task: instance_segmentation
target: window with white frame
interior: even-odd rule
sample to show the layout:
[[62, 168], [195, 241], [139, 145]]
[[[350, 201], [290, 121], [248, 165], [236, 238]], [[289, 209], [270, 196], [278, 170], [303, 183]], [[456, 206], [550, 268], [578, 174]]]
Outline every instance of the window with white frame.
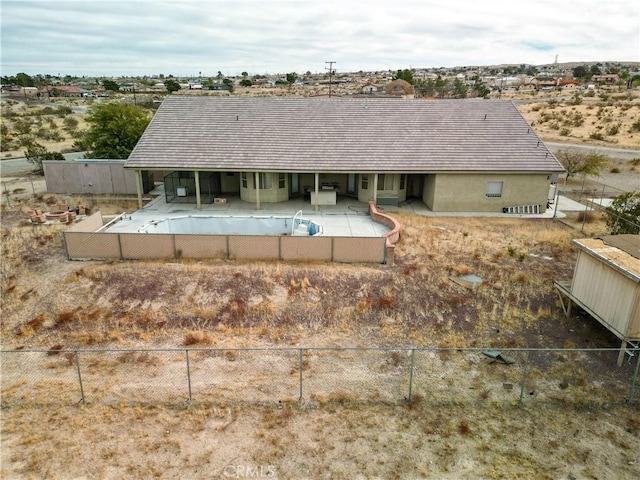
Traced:
[[270, 173], [259, 173], [259, 184], [260, 182], [259, 188], [262, 189], [271, 189], [272, 187], [272, 174]]
[[368, 190], [368, 175], [366, 174], [362, 174], [361, 177], [361, 189], [364, 190]]
[[283, 173], [279, 173], [278, 181], [279, 189], [284, 189], [285, 187], [285, 174]]
[[488, 181], [486, 184], [486, 194], [485, 192], [486, 197], [497, 198], [502, 196], [503, 185], [503, 181]]
[[243, 172], [241, 175], [242, 188], [245, 188], [245, 190], [248, 186], [247, 173]]

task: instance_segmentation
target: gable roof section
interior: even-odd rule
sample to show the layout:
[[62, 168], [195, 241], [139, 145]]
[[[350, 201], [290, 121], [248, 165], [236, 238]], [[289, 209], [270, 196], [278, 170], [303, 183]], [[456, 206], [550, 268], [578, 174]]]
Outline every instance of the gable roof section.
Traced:
[[329, 172], [515, 172], [563, 172], [563, 168], [510, 101], [494, 100], [412, 100], [270, 97], [198, 97], [171, 95], [165, 99], [126, 162], [128, 168], [178, 170]]

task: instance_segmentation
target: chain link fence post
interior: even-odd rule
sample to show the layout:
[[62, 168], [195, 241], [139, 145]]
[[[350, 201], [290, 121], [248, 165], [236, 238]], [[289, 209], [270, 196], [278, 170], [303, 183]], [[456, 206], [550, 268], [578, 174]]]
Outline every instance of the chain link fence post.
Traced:
[[530, 351], [527, 351], [523, 368], [522, 380], [521, 383], [520, 394], [518, 404], [520, 406], [524, 405], [523, 404], [523, 399], [525, 387], [525, 385], [527, 373], [530, 356]]
[[303, 349], [299, 349], [299, 400], [301, 403], [303, 396]]
[[191, 383], [190, 366], [189, 350], [187, 349], [185, 350], [186, 358], [187, 375], [188, 385], [188, 401], [190, 405], [192, 402], [192, 387]]
[[634, 354], [637, 358], [636, 365], [631, 385], [628, 398], [626, 403], [629, 404], [632, 402], [635, 394], [635, 388], [640, 368], [640, 349], [635, 349]]
[[81, 396], [81, 400], [82, 404], [86, 404], [81, 373], [79, 358], [78, 352], [76, 349], [74, 352], [75, 360], [77, 371], [80, 390]]
[[407, 402], [411, 402], [412, 398], [413, 377], [414, 371], [414, 369], [415, 349], [411, 349], [410, 352], [411, 352], [410, 357], [409, 378], [409, 389], [407, 398]]

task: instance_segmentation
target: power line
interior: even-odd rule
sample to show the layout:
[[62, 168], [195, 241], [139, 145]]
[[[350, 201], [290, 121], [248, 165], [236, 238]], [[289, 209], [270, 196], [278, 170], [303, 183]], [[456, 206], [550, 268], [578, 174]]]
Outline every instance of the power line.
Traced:
[[329, 97], [331, 97], [332, 88], [331, 90], [332, 84], [333, 64], [337, 62], [334, 61], [325, 61], [326, 64], [329, 64], [329, 76], [330, 74], [329, 81]]

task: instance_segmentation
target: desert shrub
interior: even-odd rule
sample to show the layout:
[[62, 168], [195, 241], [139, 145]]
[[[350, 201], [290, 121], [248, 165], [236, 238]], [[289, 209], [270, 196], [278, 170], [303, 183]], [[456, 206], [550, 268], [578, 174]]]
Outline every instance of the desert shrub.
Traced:
[[605, 136], [600, 132], [592, 132], [589, 136], [590, 139], [597, 140], [604, 140]]
[[74, 132], [77, 129], [79, 122], [76, 118], [68, 116], [64, 118], [63, 123], [65, 130], [70, 133]]
[[640, 233], [640, 192], [626, 192], [616, 197], [610, 206], [605, 209], [605, 218], [606, 224], [612, 234], [636, 234]]
[[610, 169], [610, 173], [615, 174], [617, 174], [621, 172], [621, 170], [617, 167], [613, 167]]
[[581, 211], [577, 214], [577, 218], [576, 218], [578, 222], [586, 223], [590, 223], [594, 222], [597, 218], [597, 216], [594, 212], [590, 211]]
[[188, 331], [185, 335], [185, 338], [183, 342], [184, 346], [199, 344], [205, 344], [211, 342], [211, 338], [209, 334], [205, 332], [197, 330]]
[[638, 132], [640, 131], [640, 118], [633, 123], [632, 124], [629, 130], [629, 133]]
[[619, 131], [621, 124], [619, 123], [614, 123], [612, 124], [607, 126], [606, 130], [606, 134], [611, 136], [616, 135]]
[[570, 128], [564, 127], [559, 130], [559, 134], [562, 136], [568, 136], [571, 132]]

